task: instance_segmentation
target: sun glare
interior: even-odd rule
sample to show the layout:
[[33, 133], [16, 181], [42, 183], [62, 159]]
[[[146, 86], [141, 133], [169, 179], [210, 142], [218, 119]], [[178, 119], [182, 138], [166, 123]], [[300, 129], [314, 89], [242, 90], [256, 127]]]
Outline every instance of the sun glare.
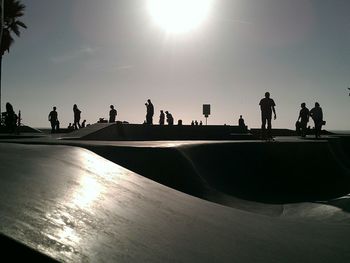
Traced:
[[199, 26], [207, 17], [213, 0], [148, 0], [148, 8], [151, 16], [155, 22], [157, 24], [166, 31], [170, 33], [180, 33], [187, 32]]

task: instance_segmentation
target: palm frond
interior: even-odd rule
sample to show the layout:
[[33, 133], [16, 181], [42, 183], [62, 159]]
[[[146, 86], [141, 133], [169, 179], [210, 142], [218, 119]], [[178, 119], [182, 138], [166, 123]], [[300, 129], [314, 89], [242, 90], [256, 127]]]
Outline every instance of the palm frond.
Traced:
[[23, 16], [24, 15], [25, 5], [23, 4], [18, 0], [4, 0], [4, 26], [3, 33], [0, 50], [1, 55], [3, 55], [6, 51], [9, 52], [11, 46], [14, 42], [14, 39], [11, 34], [14, 34], [19, 37], [20, 35], [20, 28], [27, 28], [27, 27], [22, 21], [18, 20], [18, 18]]

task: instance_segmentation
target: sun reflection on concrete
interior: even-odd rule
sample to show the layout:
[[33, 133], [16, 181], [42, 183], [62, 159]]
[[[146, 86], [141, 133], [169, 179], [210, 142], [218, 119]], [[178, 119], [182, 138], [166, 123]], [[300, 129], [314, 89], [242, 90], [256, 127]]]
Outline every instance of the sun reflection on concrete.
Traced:
[[77, 189], [73, 196], [73, 203], [82, 208], [88, 206], [94, 201], [97, 199], [103, 189], [102, 185], [94, 178], [92, 177], [81, 177], [79, 182], [81, 187]]

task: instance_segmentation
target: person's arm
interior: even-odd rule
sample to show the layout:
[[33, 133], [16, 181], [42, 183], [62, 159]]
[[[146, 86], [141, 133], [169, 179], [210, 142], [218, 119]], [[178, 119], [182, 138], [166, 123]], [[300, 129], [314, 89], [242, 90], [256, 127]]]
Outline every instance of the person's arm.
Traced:
[[274, 115], [274, 119], [278, 118], [276, 116], [275, 106], [272, 106], [272, 108]]
[[52, 120], [51, 119], [51, 113], [49, 113], [48, 117], [48, 121]]

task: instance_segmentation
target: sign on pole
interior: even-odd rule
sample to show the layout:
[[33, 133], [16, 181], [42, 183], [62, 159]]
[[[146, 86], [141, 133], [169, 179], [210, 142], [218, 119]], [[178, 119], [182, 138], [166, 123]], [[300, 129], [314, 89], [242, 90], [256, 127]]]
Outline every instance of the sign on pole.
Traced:
[[210, 110], [211, 110], [210, 104], [203, 104], [203, 115], [205, 116], [206, 120], [206, 126], [207, 124], [207, 119], [210, 114]]

